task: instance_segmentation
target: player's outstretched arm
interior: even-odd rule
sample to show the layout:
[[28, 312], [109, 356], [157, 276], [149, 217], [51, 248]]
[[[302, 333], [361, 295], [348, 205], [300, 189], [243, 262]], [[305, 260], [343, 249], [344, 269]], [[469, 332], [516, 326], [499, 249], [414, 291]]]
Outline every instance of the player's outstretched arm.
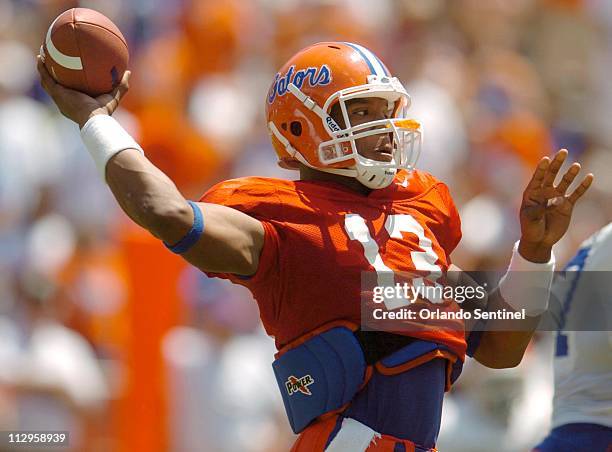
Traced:
[[[115, 155], [106, 166], [106, 181], [122, 209], [137, 223], [168, 244], [173, 245], [177, 243], [188, 234], [194, 224], [194, 211], [169, 178], [137, 150], [128, 149]], [[263, 227], [259, 221], [237, 210], [224, 206], [207, 203], [195, 203], [194, 207], [201, 211], [204, 223], [203, 231], [196, 243], [181, 255], [192, 264], [204, 271], [250, 275], [256, 272], [260, 253], [263, 245], [264, 232]]]
[[549, 292], [554, 268], [553, 245], [563, 237], [569, 226], [575, 204], [587, 191], [593, 180], [593, 174], [588, 174], [572, 192], [568, 194], [568, 189], [580, 171], [580, 164], [575, 163], [566, 171], [558, 185], [554, 185], [554, 181], [568, 154], [566, 149], [558, 152], [551, 161], [547, 156], [541, 160], [524, 192], [520, 213], [521, 237], [514, 251], [509, 270], [500, 283], [499, 287], [489, 298], [488, 311], [509, 308], [518, 311], [525, 309], [527, 317], [520, 327], [504, 328], [510, 321], [504, 320], [488, 324], [474, 356], [482, 364], [494, 368], [513, 367], [519, 364], [539, 322], [539, 316], [547, 309]]
[[[63, 115], [77, 123], [82, 130], [83, 140], [92, 142], [88, 147], [102, 176], [108, 184], [122, 209], [135, 222], [169, 245], [191, 242], [188, 251], [181, 253], [185, 259], [203, 271], [224, 272], [250, 276], [256, 272], [264, 238], [264, 229], [259, 221], [239, 211], [223, 206], [206, 203], [189, 204], [169, 178], [146, 158], [139, 145], [115, 122], [109, 118], [128, 89], [129, 71], [125, 75], [119, 86], [111, 93], [94, 98], [80, 92], [65, 88], [55, 82], [39, 58], [37, 67], [40, 74], [42, 86], [52, 98]], [[196, 213], [202, 213], [204, 226], [201, 231], [194, 230]], [[93, 124], [102, 120], [100, 125]]]

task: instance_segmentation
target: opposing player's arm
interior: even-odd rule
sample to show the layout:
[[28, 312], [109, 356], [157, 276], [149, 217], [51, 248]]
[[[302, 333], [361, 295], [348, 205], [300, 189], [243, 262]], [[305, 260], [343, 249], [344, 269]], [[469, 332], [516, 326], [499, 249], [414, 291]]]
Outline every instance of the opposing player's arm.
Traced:
[[197, 240], [181, 255], [192, 264], [204, 271], [232, 273], [240, 275], [251, 275], [256, 272], [264, 237], [263, 225], [254, 218], [228, 207], [204, 203], [196, 203], [193, 209], [171, 180], [147, 159], [137, 143], [110, 117], [129, 88], [129, 72], [126, 72], [120, 84], [113, 92], [94, 98], [80, 92], [62, 87], [50, 76], [39, 56], [37, 66], [43, 87], [53, 100], [63, 115], [77, 123], [82, 130], [82, 136], [102, 176], [110, 187], [120, 206], [131, 219], [168, 244], [174, 245], [188, 235], [194, 226], [194, 209], [198, 209], [202, 214], [204, 226], [196, 235]]
[[[128, 149], [115, 155], [106, 165], [106, 180], [120, 206], [132, 220], [169, 245], [175, 244], [188, 234], [194, 223], [194, 211], [172, 181], [136, 149]], [[201, 210], [204, 222], [204, 228], [199, 240], [182, 255], [189, 262], [203, 271], [251, 275], [256, 272], [260, 253], [263, 245], [264, 231], [262, 224], [257, 220], [235, 209], [210, 203], [196, 203], [195, 207]]]

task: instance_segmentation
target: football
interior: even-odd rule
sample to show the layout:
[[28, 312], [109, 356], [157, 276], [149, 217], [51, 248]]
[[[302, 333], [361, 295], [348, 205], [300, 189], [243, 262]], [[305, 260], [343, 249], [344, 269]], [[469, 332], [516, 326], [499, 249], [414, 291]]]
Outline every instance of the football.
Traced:
[[128, 64], [129, 54], [126, 40], [116, 25], [108, 18], [99, 12], [85, 8], [72, 8], [59, 15], [48, 29], [41, 51], [45, 66], [56, 81], [62, 85], [88, 94], [94, 97], [111, 91], [119, 84]]

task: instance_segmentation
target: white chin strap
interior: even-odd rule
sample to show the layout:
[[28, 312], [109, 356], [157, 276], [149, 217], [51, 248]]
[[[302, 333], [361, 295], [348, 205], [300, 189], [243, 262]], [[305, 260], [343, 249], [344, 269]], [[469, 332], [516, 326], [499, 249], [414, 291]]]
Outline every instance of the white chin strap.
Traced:
[[274, 137], [280, 141], [291, 157], [308, 167], [321, 171], [333, 174], [336, 174], [357, 179], [363, 185], [371, 189], [381, 189], [390, 185], [394, 180], [397, 170], [392, 168], [368, 167], [364, 165], [357, 165], [350, 168], [334, 168], [316, 167], [310, 164], [290, 143], [280, 132], [274, 123], [270, 121], [268, 126]]
[[287, 139], [287, 138], [282, 135], [274, 123], [271, 120], [268, 124], [269, 129], [275, 138], [279, 140], [291, 157], [294, 158], [306, 166], [321, 171], [351, 177], [357, 178], [358, 176], [356, 169], [352, 168], [341, 169], [337, 168], [326, 168], [316, 167], [312, 165], [303, 157], [301, 153], [294, 148]]
[[393, 181], [398, 170], [394, 168], [369, 167], [361, 164], [353, 166], [352, 168], [334, 168], [316, 167], [310, 164], [290, 143], [280, 132], [274, 123], [270, 121], [268, 126], [274, 137], [280, 141], [292, 158], [294, 158], [304, 165], [319, 171], [355, 178], [363, 185], [371, 189], [381, 189], [390, 185]]
[[358, 165], [356, 169], [357, 173], [356, 179], [365, 186], [371, 189], [381, 189], [390, 185], [393, 181], [397, 173], [397, 169], [395, 168], [368, 167], [363, 165]]

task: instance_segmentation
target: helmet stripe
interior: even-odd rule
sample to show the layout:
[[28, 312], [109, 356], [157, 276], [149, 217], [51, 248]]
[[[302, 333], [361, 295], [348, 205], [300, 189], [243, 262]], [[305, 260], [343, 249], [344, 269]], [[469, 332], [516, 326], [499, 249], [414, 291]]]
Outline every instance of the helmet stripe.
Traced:
[[379, 75], [383, 75], [390, 76], [390, 75], [388, 71], [385, 67], [381, 60], [371, 51], [363, 46], [359, 46], [366, 55], [377, 63], [381, 72]]
[[360, 55], [366, 62], [371, 70], [372, 74], [379, 76], [389, 76], [389, 74], [382, 63], [375, 54], [368, 49], [360, 45], [352, 43], [346, 42], [344, 43], [357, 51]]

